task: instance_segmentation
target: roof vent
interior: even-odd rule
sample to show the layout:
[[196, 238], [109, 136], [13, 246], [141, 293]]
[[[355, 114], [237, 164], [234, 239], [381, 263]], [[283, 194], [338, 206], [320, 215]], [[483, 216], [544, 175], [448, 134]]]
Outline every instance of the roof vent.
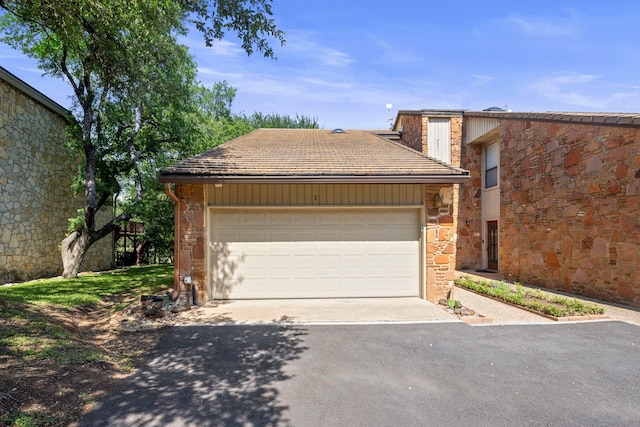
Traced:
[[495, 107], [490, 107], [486, 109], [485, 109], [482, 111], [489, 112], [502, 112], [506, 111], [505, 109], [498, 107], [493, 106]]
[[331, 133], [344, 133], [346, 132], [342, 129], [340, 128], [336, 128], [332, 130]]

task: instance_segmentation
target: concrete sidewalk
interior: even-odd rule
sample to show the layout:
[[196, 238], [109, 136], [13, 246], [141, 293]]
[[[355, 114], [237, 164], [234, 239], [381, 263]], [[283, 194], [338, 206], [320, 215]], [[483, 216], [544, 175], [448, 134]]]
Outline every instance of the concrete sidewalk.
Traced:
[[[234, 300], [210, 302], [192, 310], [179, 314], [176, 325], [229, 324], [272, 324], [276, 323], [301, 324], [317, 324], [418, 323], [461, 322], [458, 318], [436, 304], [414, 297], [404, 298], [282, 299], [278, 300]], [[456, 286], [453, 296], [465, 306], [493, 321], [485, 324], [533, 324], [556, 323], [555, 321], [533, 313], [474, 293]], [[640, 326], [640, 310], [594, 301], [605, 307], [606, 314], [613, 320], [618, 320]], [[499, 275], [462, 271], [455, 273], [459, 276], [468, 275], [480, 280], [484, 279], [499, 280]], [[595, 302], [582, 298], [577, 298], [587, 302]]]
[[415, 297], [409, 298], [367, 298], [321, 299], [261, 300], [233, 300], [212, 302], [180, 315], [177, 324], [181, 325], [211, 323], [216, 324], [259, 324], [282, 323], [320, 324], [353, 323], [387, 323], [458, 322], [457, 317], [448, 313], [440, 307], [428, 301]]
[[[463, 305], [472, 309], [493, 320], [493, 324], [547, 323], [558, 323], [555, 321], [535, 314], [474, 293], [456, 286], [454, 293], [454, 298], [460, 301]], [[586, 303], [595, 303], [605, 308], [605, 313], [610, 319], [624, 322], [640, 326], [640, 310], [633, 308], [580, 297], [559, 292], [555, 292], [547, 289], [541, 289], [546, 293], [575, 298]], [[500, 280], [500, 275], [493, 273], [486, 273], [463, 271], [456, 271], [456, 277], [468, 276], [478, 280]], [[523, 286], [528, 287], [524, 283]]]

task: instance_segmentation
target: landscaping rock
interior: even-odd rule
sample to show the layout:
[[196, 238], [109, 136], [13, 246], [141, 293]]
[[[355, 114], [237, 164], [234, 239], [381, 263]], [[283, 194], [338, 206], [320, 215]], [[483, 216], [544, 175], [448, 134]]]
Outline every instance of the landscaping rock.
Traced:
[[112, 328], [119, 331], [132, 332], [140, 332], [156, 330], [174, 325], [177, 314], [191, 309], [191, 306], [176, 304], [171, 302], [167, 299], [157, 300], [155, 301], [151, 298], [146, 298], [139, 303], [132, 304], [126, 307], [118, 314], [112, 318]]
[[459, 316], [473, 316], [477, 313], [475, 311], [466, 307], [462, 307], [454, 310], [454, 314], [458, 315]]

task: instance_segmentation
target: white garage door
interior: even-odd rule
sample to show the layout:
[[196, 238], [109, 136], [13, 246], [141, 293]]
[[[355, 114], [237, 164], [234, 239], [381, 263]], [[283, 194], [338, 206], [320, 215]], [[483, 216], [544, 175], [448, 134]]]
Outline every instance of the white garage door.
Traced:
[[419, 291], [419, 209], [290, 210], [222, 209], [211, 211], [209, 252], [210, 276], [213, 297], [220, 299], [362, 297], [417, 296]]

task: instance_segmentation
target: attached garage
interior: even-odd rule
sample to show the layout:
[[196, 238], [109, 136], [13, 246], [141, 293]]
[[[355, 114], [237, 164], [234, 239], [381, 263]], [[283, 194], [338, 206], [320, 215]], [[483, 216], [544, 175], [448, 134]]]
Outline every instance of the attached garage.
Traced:
[[416, 209], [375, 209], [367, 208], [347, 209], [212, 209], [210, 215], [210, 284], [214, 298], [298, 298], [418, 296], [420, 280], [420, 211]]
[[[192, 282], [201, 300], [224, 299], [387, 297], [427, 296], [430, 276], [427, 271], [439, 246], [434, 242], [427, 247], [428, 227], [439, 227], [437, 218], [451, 212], [452, 200], [434, 210], [427, 199], [468, 179], [466, 171], [449, 166], [369, 132], [353, 131], [339, 133], [323, 130], [261, 129], [161, 171], [161, 182], [174, 183], [179, 219], [176, 277], [182, 287]], [[440, 268], [450, 268], [442, 262]]]

